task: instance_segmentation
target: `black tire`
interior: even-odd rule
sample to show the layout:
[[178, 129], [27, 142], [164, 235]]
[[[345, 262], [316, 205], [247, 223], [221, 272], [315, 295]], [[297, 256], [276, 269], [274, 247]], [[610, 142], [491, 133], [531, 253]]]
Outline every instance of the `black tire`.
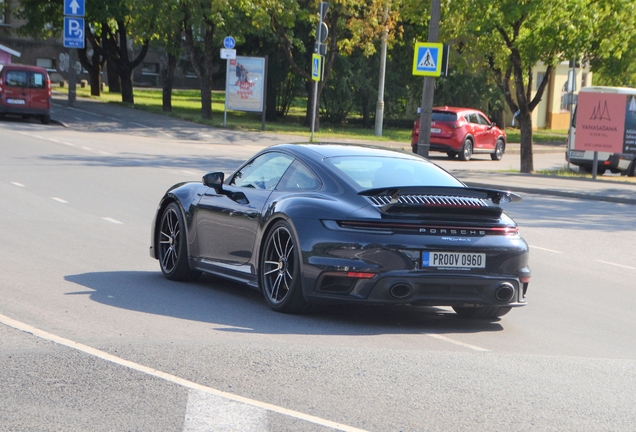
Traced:
[[189, 265], [187, 251], [187, 245], [185, 225], [180, 207], [174, 202], [168, 205], [164, 210], [159, 220], [159, 228], [157, 240], [158, 256], [161, 270], [165, 277], [170, 280], [181, 281], [188, 281], [195, 280], [201, 275], [200, 271], [192, 270]]
[[50, 115], [42, 115], [40, 118], [41, 123], [46, 125], [50, 124], [51, 119]]
[[636, 157], [630, 164], [627, 170], [626, 171], [626, 175], [630, 177], [634, 177], [636, 174]]
[[480, 307], [453, 307], [454, 311], [460, 316], [464, 318], [489, 319], [493, 319], [503, 316], [509, 312], [513, 308], [505, 306], [484, 306]]
[[448, 158], [450, 159], [454, 159], [458, 154], [457, 152], [453, 151], [447, 151], [446, 153]]
[[467, 161], [471, 159], [473, 152], [473, 142], [471, 138], [467, 137], [464, 141], [462, 148], [459, 153], [459, 159], [463, 161]]
[[490, 155], [492, 160], [495, 161], [500, 161], [502, 158], [505, 151], [505, 144], [503, 140], [502, 139], [498, 139], [496, 145], [494, 153]]
[[272, 227], [267, 236], [260, 259], [259, 273], [262, 292], [270, 308], [275, 311], [285, 313], [294, 313], [305, 312], [308, 308], [308, 304], [303, 298], [300, 265], [300, 256], [294, 236], [288, 223], [284, 221], [279, 221]]

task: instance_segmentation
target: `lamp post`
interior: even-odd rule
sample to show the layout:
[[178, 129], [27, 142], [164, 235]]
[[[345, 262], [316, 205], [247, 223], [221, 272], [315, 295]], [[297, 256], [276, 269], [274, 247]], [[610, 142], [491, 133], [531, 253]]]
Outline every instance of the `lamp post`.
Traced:
[[384, 17], [385, 25], [381, 40], [381, 53], [379, 77], [378, 98], [376, 106], [375, 129], [375, 136], [382, 136], [384, 105], [384, 91], [385, 83], [386, 61], [387, 50], [388, 34], [387, 22], [388, 16], [388, 7], [386, 8]]

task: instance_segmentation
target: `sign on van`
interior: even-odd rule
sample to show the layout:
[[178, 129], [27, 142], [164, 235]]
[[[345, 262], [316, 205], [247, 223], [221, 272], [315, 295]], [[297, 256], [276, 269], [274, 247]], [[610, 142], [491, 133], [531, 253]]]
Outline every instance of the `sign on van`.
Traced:
[[616, 153], [636, 153], [636, 95], [589, 92], [579, 92], [576, 122], [576, 138], [573, 150], [594, 151]]

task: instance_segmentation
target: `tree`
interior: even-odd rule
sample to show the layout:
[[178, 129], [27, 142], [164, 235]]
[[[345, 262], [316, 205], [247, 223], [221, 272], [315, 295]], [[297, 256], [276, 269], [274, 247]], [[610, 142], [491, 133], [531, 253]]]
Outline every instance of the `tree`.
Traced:
[[636, 4], [631, 0], [613, 0], [605, 9], [609, 9], [604, 20], [600, 23], [592, 48], [592, 54], [589, 59], [594, 76], [594, 83], [599, 85], [618, 86], [629, 86], [636, 87], [636, 52], [634, 48], [636, 44]]
[[[584, 58], [592, 55], [594, 42], [611, 35], [603, 26], [613, 13], [622, 16], [627, 12], [619, 10], [618, 3], [627, 4], [628, 0], [506, 0], [494, 2], [487, 0], [466, 0], [462, 2], [448, 1], [443, 9], [442, 24], [446, 41], [455, 44], [474, 59], [476, 69], [483, 66], [491, 71], [503, 93], [506, 102], [512, 112], [519, 113], [517, 117], [521, 132], [521, 172], [528, 173], [533, 172], [532, 133], [532, 123], [531, 114], [541, 100], [554, 67], [560, 62], [576, 58]], [[533, 96], [532, 91], [534, 86], [532, 68], [540, 62], [547, 66], [547, 71]], [[606, 47], [618, 45], [616, 38], [608, 38], [604, 43]]]
[[[308, 105], [305, 123], [309, 125], [311, 121], [311, 115], [315, 115], [315, 128], [319, 131], [319, 105], [313, 114], [311, 105], [314, 89], [310, 68], [315, 38], [315, 32], [318, 22], [318, 0], [286, 0], [278, 1], [260, 0], [263, 7], [260, 13], [255, 15], [255, 23], [260, 17], [260, 23], [267, 22], [279, 41], [280, 48], [294, 71], [305, 79], [308, 92]], [[324, 64], [324, 78], [319, 83], [316, 97], [320, 100], [323, 88], [331, 73], [337, 55], [349, 55], [356, 47], [368, 56], [375, 52], [374, 43], [382, 33], [389, 4], [389, 0], [336, 0], [331, 2], [324, 21], [328, 25], [327, 54]], [[391, 40], [394, 36], [397, 13], [394, 8], [388, 15], [387, 23]]]

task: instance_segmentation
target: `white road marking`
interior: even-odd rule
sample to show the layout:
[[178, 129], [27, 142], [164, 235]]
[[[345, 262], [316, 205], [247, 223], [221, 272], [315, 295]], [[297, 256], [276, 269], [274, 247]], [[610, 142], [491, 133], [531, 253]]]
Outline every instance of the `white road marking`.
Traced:
[[614, 266], [625, 268], [629, 269], [636, 270], [636, 267], [626, 266], [628, 265], [623, 265], [615, 263], [605, 261], [601, 260], [597, 260], [598, 262]]
[[190, 389], [189, 393], [183, 431], [188, 432], [211, 431], [228, 431], [265, 432], [269, 431], [267, 413], [265, 409], [229, 400], [216, 395]]
[[205, 393], [260, 409], [274, 412], [322, 426], [346, 432], [366, 432], [365, 430], [342, 424], [278, 406], [225, 392], [209, 387], [136, 363], [129, 361], [94, 348], [41, 330], [3, 315], [0, 315], [0, 323], [35, 336], [85, 353], [96, 357], [173, 383], [193, 390]]
[[88, 147], [82, 146], [81, 148], [88, 151], [92, 151], [92, 149]]
[[69, 202], [60, 198], [54, 197], [52, 197], [50, 198], [56, 201], [61, 203], [65, 203], [65, 204]]
[[98, 153], [105, 155], [109, 155], [112, 154], [104, 151], [103, 151], [98, 151]]
[[562, 253], [561, 251], [551, 250], [553, 249], [544, 248], [536, 246], [530, 245], [531, 248], [533, 248], [545, 251], [556, 253]]
[[123, 222], [117, 220], [112, 218], [106, 217], [102, 217], [103, 220], [110, 222], [114, 224], [123, 224]]
[[438, 334], [433, 334], [427, 333], [428, 336], [447, 342], [460, 346], [471, 349], [477, 351], [483, 352], [487, 352], [490, 350], [469, 344], [458, 341]]
[[11, 184], [12, 184], [19, 187], [25, 187], [25, 185], [17, 182], [11, 182]]

